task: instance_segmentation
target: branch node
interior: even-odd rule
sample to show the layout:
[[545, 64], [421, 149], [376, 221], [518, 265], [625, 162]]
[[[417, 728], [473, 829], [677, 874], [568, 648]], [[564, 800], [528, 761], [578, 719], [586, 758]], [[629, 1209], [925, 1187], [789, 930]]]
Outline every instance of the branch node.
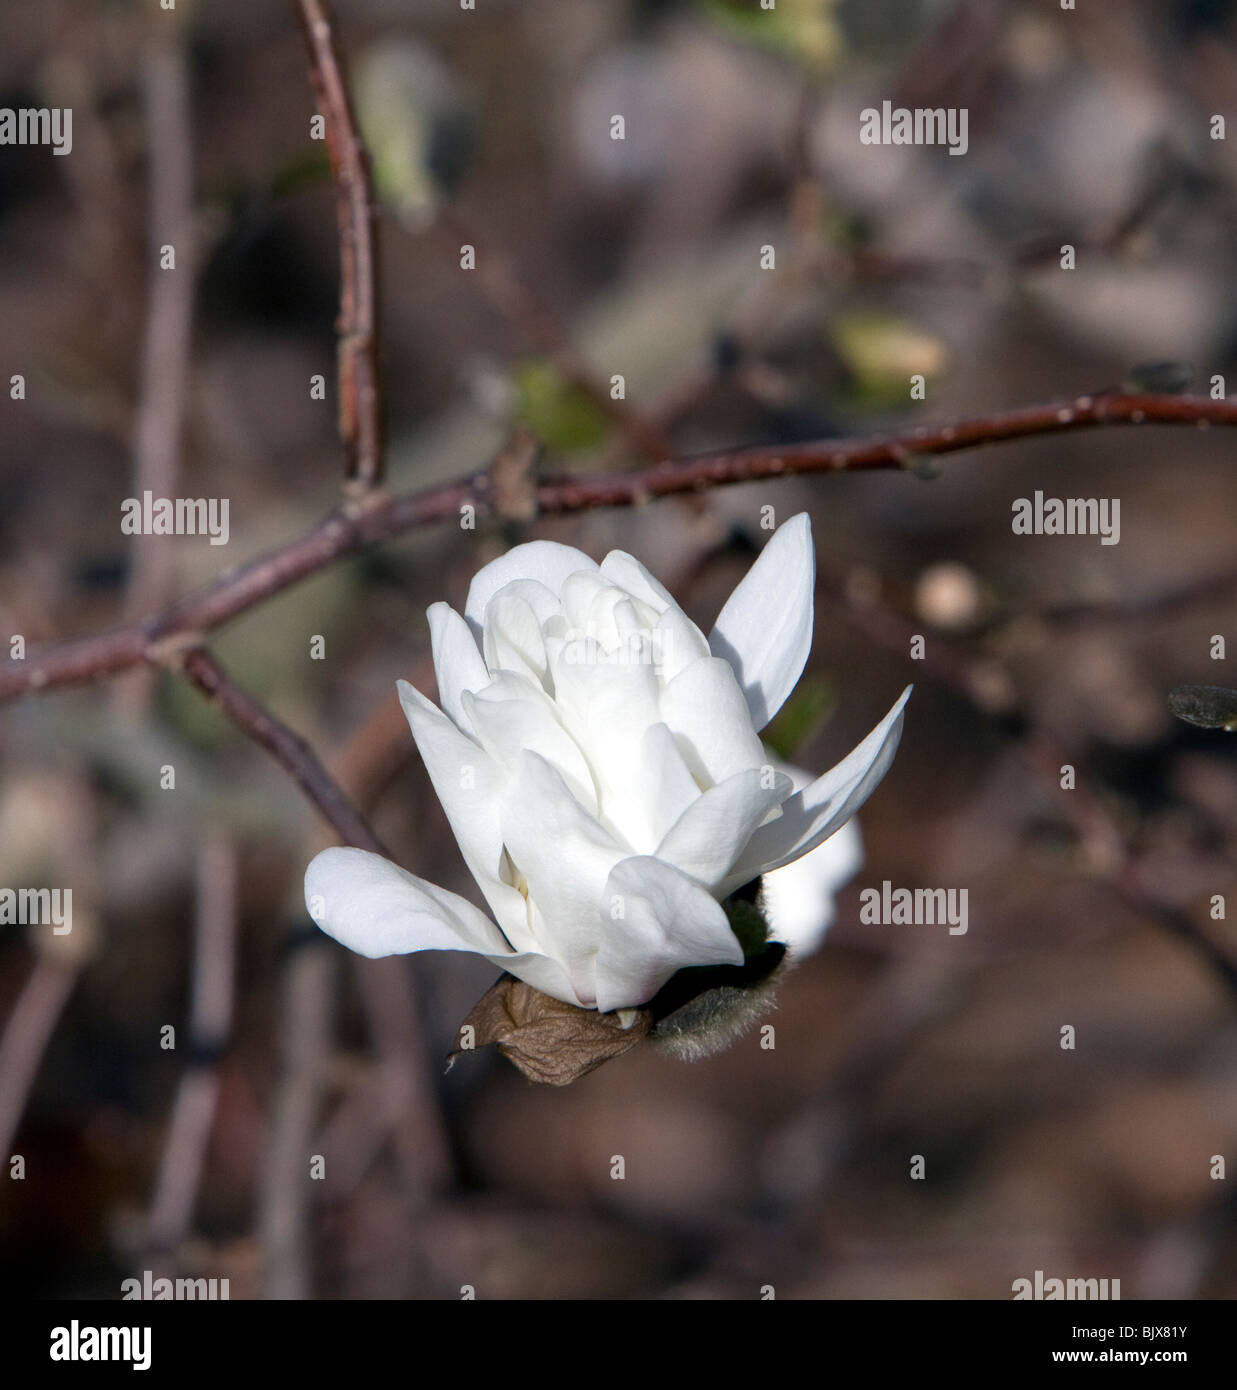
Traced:
[[205, 633], [195, 630], [187, 630], [174, 632], [157, 638], [148, 643], [144, 650], [144, 658], [151, 666], [162, 666], [172, 670], [182, 670], [186, 657], [191, 651], [201, 648], [207, 639]]
[[540, 443], [531, 432], [520, 428], [513, 435], [504, 449], [497, 455], [488, 473], [488, 480], [491, 486], [494, 512], [501, 518], [526, 522], [532, 520], [538, 514], [538, 504], [536, 482], [536, 467], [540, 454]]
[[374, 484], [362, 477], [346, 479], [343, 488], [343, 500], [340, 511], [349, 521], [356, 522], [373, 512], [382, 510], [390, 501], [390, 495], [382, 486]]

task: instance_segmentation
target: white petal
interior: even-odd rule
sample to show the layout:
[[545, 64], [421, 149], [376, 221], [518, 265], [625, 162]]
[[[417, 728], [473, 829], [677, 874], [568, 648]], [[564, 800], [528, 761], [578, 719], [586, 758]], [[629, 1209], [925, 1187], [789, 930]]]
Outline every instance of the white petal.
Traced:
[[698, 796], [679, 818], [657, 848], [656, 857], [672, 864], [711, 890], [722, 882], [757, 827], [793, 790], [790, 779], [782, 774], [767, 778], [759, 768], [737, 774]]
[[664, 686], [668, 684], [693, 662], [711, 655], [707, 640], [697, 626], [676, 606], [670, 606], [662, 613], [653, 634], [653, 648], [659, 677]]
[[732, 665], [749, 707], [754, 727], [759, 731], [772, 719], [800, 678], [812, 646], [815, 558], [808, 515], [802, 512], [780, 526], [723, 607], [708, 641], [714, 655], [725, 658]]
[[836, 915], [835, 895], [863, 867], [863, 848], [858, 819], [851, 819], [815, 849], [779, 869], [765, 874], [761, 882], [761, 905], [769, 925], [771, 938], [786, 944], [795, 955], [802, 957], [817, 950]]
[[707, 640], [695, 623], [690, 620], [670, 594], [638, 560], [623, 551], [611, 551], [600, 565], [601, 572], [608, 580], [629, 592], [656, 615], [653, 640], [655, 657], [662, 682], [667, 683], [689, 664], [710, 653]]
[[614, 625], [618, 645], [628, 652], [643, 650], [640, 639], [649, 635], [655, 623], [642, 616], [638, 609], [637, 601], [630, 598], [622, 598], [610, 608], [610, 618]]
[[594, 632], [590, 624], [590, 611], [595, 601], [607, 596], [603, 601], [609, 608], [623, 596], [622, 592], [606, 581], [597, 569], [589, 571], [578, 570], [564, 580], [561, 590], [562, 608], [569, 625], [570, 635], [577, 636], [589, 635], [602, 640], [602, 633]]
[[377, 855], [351, 848], [330, 848], [317, 855], [306, 871], [305, 894], [308, 911], [321, 929], [353, 951], [371, 958], [427, 950], [456, 950], [476, 953], [548, 994], [581, 1006], [589, 1006], [575, 994], [560, 964], [534, 951], [513, 954], [494, 924], [465, 899], [413, 875]]
[[402, 706], [433, 785], [467, 865], [513, 947], [525, 950], [529, 945], [526, 904], [518, 892], [502, 878], [501, 807], [509, 776], [480, 744], [462, 733], [448, 718], [406, 681], [396, 682]]
[[558, 709], [568, 731], [585, 754], [596, 780], [600, 801], [599, 816], [626, 842], [627, 852], [652, 850], [698, 789], [672, 739], [648, 731], [663, 722], [659, 708], [657, 675], [651, 662], [609, 661], [593, 638], [547, 642]]
[[603, 938], [596, 960], [596, 1004], [602, 1012], [647, 1003], [677, 970], [688, 966], [743, 963], [743, 952], [719, 903], [694, 881], [670, 865], [651, 857], [630, 857], [616, 865], [605, 886], [601, 915]]
[[657, 613], [661, 615], [668, 607], [679, 607], [670, 594], [639, 560], [624, 551], [615, 550], [608, 553], [599, 567], [602, 574], [609, 581], [645, 603]]
[[526, 584], [509, 586], [492, 598], [486, 610], [483, 641], [486, 664], [495, 675], [505, 671], [529, 677], [544, 687], [547, 665], [546, 647], [537, 613], [527, 600], [516, 591], [521, 587], [534, 587]]
[[616, 648], [625, 647], [628, 657], [638, 657], [643, 644], [632, 645], [624, 640], [642, 633], [651, 633], [658, 620], [658, 614], [640, 600], [626, 595], [622, 590], [611, 584], [595, 595], [589, 607], [587, 619], [587, 631], [598, 638], [606, 650], [613, 652]]
[[591, 771], [580, 749], [561, 724], [549, 699], [528, 679], [505, 672], [498, 675], [479, 695], [465, 694], [464, 708], [484, 747], [513, 774], [525, 749], [536, 751], [561, 773], [573, 793], [589, 813], [597, 813], [597, 795]]
[[438, 684], [441, 707], [450, 719], [465, 732], [470, 732], [461, 700], [462, 692], [479, 690], [489, 682], [490, 676], [474, 636], [464, 619], [445, 602], [436, 602], [426, 610], [430, 628], [433, 660]]
[[662, 716], [671, 729], [689, 766], [703, 788], [723, 781], [739, 772], [761, 766], [765, 759], [760, 741], [753, 728], [748, 708], [730, 665], [720, 658], [703, 657], [683, 669], [661, 692], [659, 703]]
[[881, 780], [893, 760], [901, 735], [904, 707], [911, 691], [909, 685], [881, 723], [835, 767], [783, 803], [781, 818], [757, 830], [726, 885], [736, 887], [762, 873], [769, 872], [811, 851], [854, 815]]
[[319, 853], [310, 863], [305, 876], [305, 900], [311, 916], [321, 929], [350, 949], [370, 958], [428, 949], [470, 951], [487, 955], [507, 956], [511, 953], [500, 931], [482, 912], [459, 896], [415, 876], [375, 854], [353, 848], [330, 848]]
[[528, 952], [501, 958], [489, 957], [497, 964], [543, 993], [583, 1008], [591, 1008], [594, 992], [590, 982], [586, 997], [579, 995], [572, 986], [562, 965], [551, 957], [535, 952]]
[[577, 801], [558, 772], [535, 752], [524, 752], [505, 800], [502, 824], [504, 841], [514, 868], [526, 879], [537, 949], [561, 962], [576, 993], [591, 1001], [594, 958], [600, 943], [599, 911], [605, 882], [614, 865], [627, 853]]
[[499, 592], [504, 597], [518, 598], [526, 602], [536, 615], [538, 623], [542, 626], [553, 617], [562, 614], [562, 602], [561, 597], [543, 583], [533, 579], [517, 579], [503, 586]]
[[659, 722], [646, 728], [636, 749], [611, 763], [604, 809], [636, 853], [653, 853], [671, 829], [700, 797], [700, 790], [668, 726]]
[[402, 706], [426, 768], [466, 859], [478, 858], [487, 873], [497, 874], [502, 839], [497, 834], [497, 823], [488, 811], [500, 798], [508, 777], [475, 739], [462, 733], [437, 707], [405, 680], [396, 682]]
[[472, 580], [465, 608], [466, 619], [476, 634], [480, 636], [487, 604], [494, 594], [511, 582], [526, 579], [534, 580], [544, 585], [554, 594], [559, 594], [568, 575], [581, 570], [596, 571], [598, 566], [592, 559], [576, 548], [549, 541], [539, 540], [518, 545], [483, 568]]

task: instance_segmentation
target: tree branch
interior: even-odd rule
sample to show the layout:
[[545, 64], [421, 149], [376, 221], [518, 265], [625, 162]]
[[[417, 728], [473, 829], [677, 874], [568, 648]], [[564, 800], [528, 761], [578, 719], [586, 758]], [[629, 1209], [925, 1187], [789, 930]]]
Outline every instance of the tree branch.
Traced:
[[220, 1085], [219, 1059], [229, 1036], [233, 1009], [237, 915], [237, 853], [228, 835], [216, 832], [204, 839], [197, 854], [192, 988], [188, 1036], [188, 1059], [179, 1083], [148, 1217], [143, 1260], [174, 1264], [174, 1255], [189, 1232], [214, 1122]]
[[[158, 19], [143, 66], [143, 107], [150, 166], [147, 265], [147, 308], [140, 368], [140, 388], [134, 443], [134, 492], [139, 498], [145, 490], [158, 497], [175, 497], [181, 461], [181, 439], [186, 405], [197, 260], [195, 241], [189, 78], [181, 19], [175, 15]], [[149, 535], [132, 548], [132, 566], [126, 598], [126, 616], [135, 618], [168, 601], [174, 591], [173, 538]], [[162, 245], [173, 245], [177, 264], [173, 272], [158, 268]]]
[[0, 1034], [0, 1155], [11, 1156], [22, 1115], [49, 1040], [79, 977], [80, 964], [41, 952], [34, 965]]
[[[902, 432], [773, 447], [768, 446], [670, 461], [650, 469], [594, 476], [546, 478], [535, 488], [538, 514], [553, 515], [604, 507], [635, 506], [656, 498], [783, 476], [900, 468], [915, 470], [921, 459], [1014, 440], [1126, 424], [1237, 426], [1237, 402], [1189, 396], [1111, 393], [1031, 406]], [[462, 481], [397, 495], [373, 494], [362, 503], [334, 512], [301, 537], [234, 570], [141, 624], [55, 644], [0, 666], [0, 701], [31, 691], [75, 684], [145, 662], [165, 663], [174, 647], [194, 646], [204, 634], [347, 555], [425, 525], [459, 517], [460, 508], [469, 503], [483, 515], [492, 510], [494, 487], [488, 468]]]
[[378, 358], [378, 323], [373, 199], [368, 156], [356, 123], [329, 19], [320, 0], [297, 0], [297, 8], [309, 49], [311, 64], [310, 74], [320, 113], [324, 119], [327, 149], [337, 187], [341, 277], [341, 304], [338, 324], [339, 430], [347, 451], [346, 485], [353, 492], [365, 492], [381, 483], [384, 470], [381, 375]]
[[182, 667], [185, 675], [252, 741], [265, 748], [298, 783], [345, 843], [390, 858], [389, 854], [367, 823], [319, 761], [307, 743], [280, 721], [257, 700], [232, 682], [215, 658], [206, 649], [198, 647], [185, 654]]
[[[354, 969], [380, 1063], [379, 1090], [384, 1122], [395, 1132], [412, 1199], [418, 1204], [426, 1202], [451, 1179], [450, 1146], [434, 1096], [420, 1009], [398, 960], [354, 960]], [[233, 683], [213, 656], [203, 648], [194, 648], [183, 657], [183, 673], [209, 697], [250, 740], [267, 749], [304, 790], [346, 844], [392, 858], [360, 812], [319, 761], [310, 747], [252, 696]], [[291, 1198], [279, 1219], [286, 1228], [292, 1265], [301, 1246], [293, 1237], [304, 1210]], [[311, 1111], [294, 1108], [283, 1120], [307, 1135]], [[305, 997], [288, 1001], [308, 1014], [315, 1006], [313, 987], [306, 986]]]

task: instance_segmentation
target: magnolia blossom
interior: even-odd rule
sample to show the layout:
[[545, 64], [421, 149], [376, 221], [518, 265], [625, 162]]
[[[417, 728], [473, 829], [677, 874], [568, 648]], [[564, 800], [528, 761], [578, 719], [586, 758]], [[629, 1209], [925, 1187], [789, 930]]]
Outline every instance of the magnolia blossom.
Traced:
[[814, 554], [808, 517], [802, 513], [781, 526], [728, 600], [707, 638], [638, 559], [614, 550], [599, 565], [576, 548], [543, 540], [520, 545], [482, 569], [472, 581], [463, 617], [441, 601], [427, 610], [441, 709], [404, 681], [398, 684], [404, 712], [463, 855], [493, 915], [373, 854], [350, 848], [329, 848], [311, 861], [305, 883], [307, 906], [318, 926], [350, 948], [370, 957], [429, 949], [472, 951], [558, 1000], [605, 1012], [643, 1005], [682, 967], [743, 963], [744, 955], [722, 903], [733, 891], [764, 875], [773, 923], [785, 916], [788, 938], [803, 942], [827, 920], [833, 890], [858, 864], [857, 834], [831, 842], [876, 787], [895, 756], [908, 689], [875, 729], [833, 769], [818, 778], [776, 765], [758, 736], [789, 695], [808, 660], [813, 627]]
[[[801, 958], [817, 950], [836, 916], [835, 894], [858, 873], [864, 862], [863, 846], [858, 821], [852, 818], [816, 848], [781, 868], [765, 874], [762, 879], [760, 905], [773, 938], [785, 944], [792, 955]], [[795, 767], [781, 767], [791, 776], [796, 791], [802, 790], [814, 780], [811, 775]]]

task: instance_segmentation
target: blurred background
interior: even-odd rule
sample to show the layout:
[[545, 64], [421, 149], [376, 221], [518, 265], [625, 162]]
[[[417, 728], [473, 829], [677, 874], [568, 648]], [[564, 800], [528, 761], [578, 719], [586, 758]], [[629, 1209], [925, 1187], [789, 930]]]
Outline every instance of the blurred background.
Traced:
[[[563, 1090], [533, 1087], [490, 1049], [442, 1070], [459, 1022], [495, 974], [483, 961], [441, 954], [361, 965], [309, 924], [300, 895], [305, 863], [332, 838], [288, 776], [180, 680], [144, 671], [7, 705], [0, 735], [0, 885], [73, 887], [73, 932], [0, 927], [0, 1275], [15, 1293], [112, 1298], [135, 1272], [229, 1278], [231, 1297], [636, 1297], [1008, 1298], [1018, 1277], [1119, 1277], [1123, 1299], [1237, 1294], [1234, 1187], [1215, 1162], [1237, 1163], [1237, 779], [1233, 738], [1173, 721], [1165, 697], [1180, 682], [1232, 683], [1211, 638], [1237, 639], [1233, 440], [1220, 430], [1145, 427], [1068, 434], [958, 454], [931, 470], [791, 479], [566, 519], [423, 529], [335, 566], [227, 625], [211, 645], [228, 670], [316, 748], [407, 868], [476, 898], [393, 696], [397, 677], [434, 694], [425, 606], [463, 600], [472, 573], [516, 540], [538, 536], [639, 555], [706, 629], [763, 540], [759, 508], [811, 513], [819, 555], [815, 648], [801, 687], [772, 732], [780, 750], [820, 772], [874, 725], [909, 679], [917, 683], [896, 763], [861, 817], [867, 856], [823, 948], [781, 983], [772, 1052], [755, 1036], [691, 1066], [642, 1047]], [[334, 11], [382, 195], [380, 290], [392, 488], [463, 477], [529, 430], [554, 471], [642, 466], [651, 456], [900, 428], [1149, 381], [1204, 393], [1237, 373], [1237, 131], [1211, 139], [1212, 116], [1237, 117], [1237, 6], [1229, 0], [1146, 0], [1067, 11], [1023, 0], [591, 0], [486, 0], [473, 11], [424, 0], [337, 0]], [[0, 636], [41, 644], [131, 620], [302, 532], [338, 501], [343, 459], [335, 427], [336, 212], [293, 5], [270, 0], [156, 5], [53, 0], [0, 10], [0, 107], [73, 107], [73, 152], [0, 147], [0, 380], [25, 375], [26, 399], [0, 393]], [[230, 543], [122, 537], [119, 503], [142, 492], [231, 499]], [[1121, 500], [1121, 541], [1010, 535], [1011, 503], [1036, 491]], [[883, 102], [969, 110], [969, 151], [860, 145], [859, 111]], [[968, 889], [970, 930], [859, 924], [859, 890], [892, 885]], [[162, 244], [177, 244], [176, 272], [156, 269]]]

